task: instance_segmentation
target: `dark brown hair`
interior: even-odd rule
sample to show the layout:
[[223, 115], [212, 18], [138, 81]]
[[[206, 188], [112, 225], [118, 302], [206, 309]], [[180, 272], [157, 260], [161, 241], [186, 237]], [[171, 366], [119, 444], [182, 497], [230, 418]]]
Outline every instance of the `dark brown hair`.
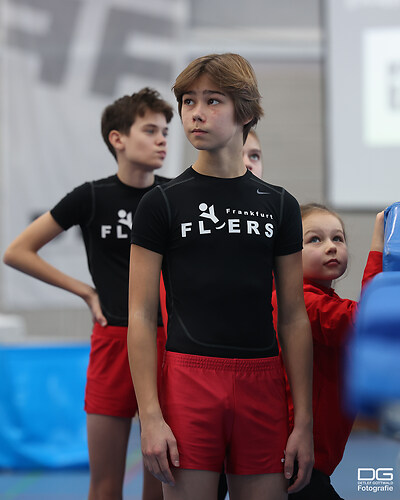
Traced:
[[112, 130], [116, 130], [123, 134], [128, 135], [131, 127], [135, 121], [137, 116], [143, 117], [148, 110], [157, 113], [163, 113], [168, 124], [171, 120], [173, 115], [173, 109], [171, 105], [161, 98], [160, 94], [156, 90], [146, 87], [138, 92], [131, 95], [126, 95], [118, 99], [104, 109], [101, 120], [101, 130], [103, 138], [108, 148], [116, 160], [116, 151], [109, 140], [109, 135]]

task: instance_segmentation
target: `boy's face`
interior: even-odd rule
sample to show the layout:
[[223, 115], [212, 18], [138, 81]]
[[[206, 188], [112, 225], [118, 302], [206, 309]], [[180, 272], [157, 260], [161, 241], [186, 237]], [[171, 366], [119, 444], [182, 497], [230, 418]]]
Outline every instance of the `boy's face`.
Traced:
[[121, 135], [121, 139], [123, 146], [121, 153], [125, 160], [142, 168], [148, 168], [152, 170], [162, 167], [167, 151], [167, 143], [168, 125], [164, 114], [147, 110], [143, 117], [138, 116], [130, 129], [129, 135]]
[[262, 178], [262, 170], [263, 168], [262, 163], [262, 159], [260, 145], [257, 139], [253, 134], [249, 134], [243, 147], [242, 153], [243, 155], [243, 160], [246, 167], [249, 170], [255, 175], [260, 178]]
[[230, 96], [225, 93], [205, 74], [196, 80], [188, 91], [183, 94], [181, 116], [185, 133], [192, 145], [199, 150], [206, 150], [210, 151], [219, 149], [229, 144], [232, 139], [239, 137], [242, 142], [243, 135], [243, 125], [236, 123], [235, 116], [234, 103]]

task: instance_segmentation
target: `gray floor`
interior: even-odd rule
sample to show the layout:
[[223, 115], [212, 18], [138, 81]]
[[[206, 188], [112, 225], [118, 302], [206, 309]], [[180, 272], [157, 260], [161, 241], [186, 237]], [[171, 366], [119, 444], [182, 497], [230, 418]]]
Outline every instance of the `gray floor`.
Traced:
[[[346, 500], [370, 499], [375, 500], [400, 500], [400, 442], [371, 432], [358, 432], [352, 434], [348, 443], [344, 457], [342, 462], [332, 477], [332, 482], [339, 493]], [[77, 470], [47, 471], [28, 471], [22, 472], [0, 471], [0, 500], [85, 500], [87, 496], [89, 477], [88, 468]], [[133, 427], [128, 454], [127, 472], [125, 480], [124, 495], [124, 500], [140, 500], [142, 483], [142, 469], [138, 435], [138, 425], [136, 421]], [[386, 468], [393, 469], [393, 480], [389, 483], [375, 482], [359, 485], [368, 487], [379, 486], [393, 487], [393, 491], [378, 492], [368, 491], [359, 491], [358, 468], [368, 469], [361, 472], [361, 478], [369, 477], [379, 468]], [[380, 471], [384, 474], [391, 473], [390, 471]]]
[[[342, 462], [335, 471], [332, 477], [332, 483], [340, 495], [346, 500], [366, 499], [381, 500], [400, 500], [400, 441], [394, 440], [378, 434], [365, 432], [353, 432], [348, 442]], [[369, 469], [360, 472], [360, 478], [372, 478], [372, 474], [376, 474], [376, 469], [383, 468], [393, 469], [393, 471], [379, 471], [385, 480], [389, 476], [384, 474], [393, 474], [393, 480], [386, 483], [379, 481], [363, 482], [358, 480], [358, 469]], [[375, 487], [384, 487], [388, 490], [393, 487], [393, 491], [370, 491]]]

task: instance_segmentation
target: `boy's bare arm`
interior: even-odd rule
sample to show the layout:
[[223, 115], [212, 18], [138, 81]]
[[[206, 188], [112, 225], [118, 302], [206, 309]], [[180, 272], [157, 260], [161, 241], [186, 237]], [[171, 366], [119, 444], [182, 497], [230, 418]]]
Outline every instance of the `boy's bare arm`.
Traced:
[[314, 460], [312, 426], [312, 339], [310, 326], [304, 302], [302, 265], [301, 252], [276, 258], [275, 275], [278, 305], [278, 335], [289, 380], [294, 404], [294, 428], [288, 440], [285, 458], [285, 477], [290, 478], [293, 474], [294, 461], [297, 460], [299, 468], [296, 479], [288, 491], [293, 492], [299, 491], [307, 485], [310, 480]]
[[132, 244], [130, 263], [128, 347], [129, 362], [137, 400], [138, 404], [141, 427], [141, 441], [144, 464], [151, 473], [161, 481], [173, 485], [174, 481], [169, 464], [168, 457], [174, 466], [179, 466], [179, 458], [176, 441], [171, 430], [164, 420], [159, 403], [157, 389], [157, 349], [156, 340], [160, 274], [162, 259], [161, 255]]
[[57, 236], [63, 231], [62, 227], [55, 221], [50, 212], [46, 212], [27, 227], [9, 246], [6, 250], [3, 259], [4, 263], [20, 271], [44, 282], [68, 291], [80, 297], [86, 302], [92, 313], [93, 320], [98, 322], [104, 326], [107, 322], [101, 310], [99, 299], [97, 293], [93, 287], [62, 272], [50, 264], [39, 256], [38, 251]]

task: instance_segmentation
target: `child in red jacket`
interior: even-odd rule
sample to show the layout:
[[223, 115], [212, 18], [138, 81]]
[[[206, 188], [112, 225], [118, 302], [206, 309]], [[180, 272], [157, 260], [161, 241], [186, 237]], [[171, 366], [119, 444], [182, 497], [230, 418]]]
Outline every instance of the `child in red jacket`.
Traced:
[[[301, 207], [303, 226], [303, 266], [305, 302], [312, 330], [314, 354], [313, 359], [313, 393], [314, 441], [315, 462], [311, 482], [302, 491], [290, 495], [290, 500], [326, 500], [341, 499], [330, 483], [330, 476], [340, 462], [353, 424], [353, 419], [344, 413], [342, 406], [342, 357], [345, 343], [354, 320], [357, 305], [356, 301], [340, 298], [332, 287], [332, 282], [344, 274], [347, 268], [348, 254], [345, 232], [343, 222], [337, 214], [320, 204], [309, 204]], [[379, 212], [376, 219], [370, 250], [362, 282], [363, 287], [374, 276], [382, 271], [383, 233], [383, 212]], [[276, 293], [272, 299], [275, 326], [277, 322], [276, 311]], [[291, 405], [289, 397], [289, 410]]]

